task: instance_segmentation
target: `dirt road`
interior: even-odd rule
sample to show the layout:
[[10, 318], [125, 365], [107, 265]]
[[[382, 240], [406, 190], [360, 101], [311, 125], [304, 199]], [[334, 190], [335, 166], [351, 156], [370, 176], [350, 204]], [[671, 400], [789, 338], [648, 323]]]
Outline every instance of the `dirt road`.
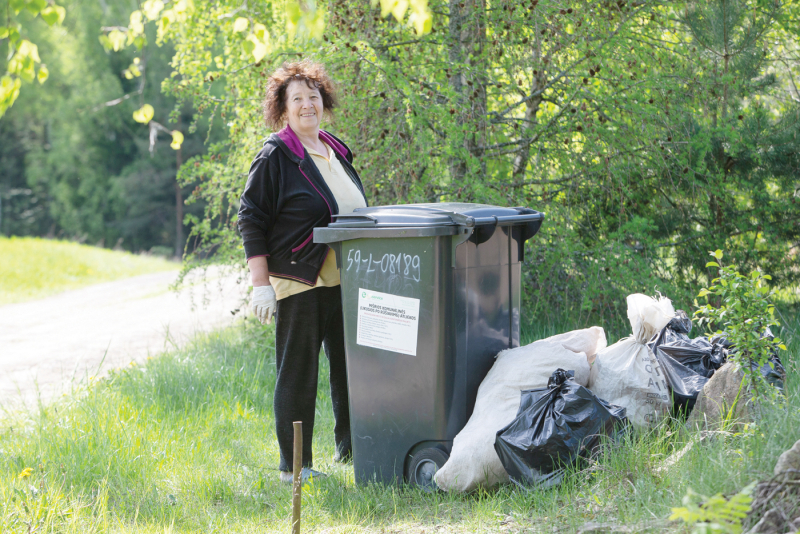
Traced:
[[96, 285], [29, 302], [0, 306], [0, 408], [17, 407], [22, 403], [32, 408], [39, 397], [45, 402], [69, 390], [73, 383], [118, 367], [128, 365], [131, 361], [142, 362], [148, 356], [184, 342], [197, 333], [230, 324], [233, 318], [231, 311], [239, 308], [246, 290], [243, 284], [237, 284], [235, 275], [223, 275], [216, 271], [207, 274], [205, 284], [198, 279], [178, 293], [169, 290], [170, 284], [177, 278], [178, 272], [173, 271], [140, 276]]

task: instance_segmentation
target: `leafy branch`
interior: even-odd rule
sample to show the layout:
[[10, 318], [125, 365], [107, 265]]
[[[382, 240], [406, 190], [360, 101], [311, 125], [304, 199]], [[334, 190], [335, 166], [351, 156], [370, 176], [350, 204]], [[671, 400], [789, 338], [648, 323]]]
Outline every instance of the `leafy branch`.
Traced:
[[699, 307], [694, 315], [700, 319], [699, 323], [714, 331], [716, 335], [724, 334], [733, 345], [734, 349], [730, 357], [739, 366], [754, 389], [754, 397], [770, 386], [763, 378], [761, 369], [778, 350], [787, 350], [779, 338], [772, 336], [770, 327], [780, 325], [774, 316], [775, 309], [771, 301], [775, 291], [766, 284], [772, 277], [757, 270], [744, 277], [732, 266], [722, 265], [723, 251], [717, 250], [709, 253], [716, 260], [707, 263], [707, 267], [719, 269], [719, 276], [713, 279], [710, 287], [701, 289], [697, 297], [705, 297], [708, 303]]
[[21, 23], [16, 21], [16, 17], [23, 9], [31, 14], [33, 18], [38, 17], [49, 26], [62, 23], [66, 15], [65, 8], [47, 0], [9, 0], [6, 7], [6, 21], [4, 26], [0, 26], [0, 44], [3, 40], [8, 42], [8, 61], [5, 74], [0, 77], [0, 118], [13, 105], [19, 95], [23, 82], [30, 83], [37, 79], [40, 84], [45, 82], [49, 76], [49, 72], [45, 64], [41, 62], [37, 45], [23, 37], [24, 28]]

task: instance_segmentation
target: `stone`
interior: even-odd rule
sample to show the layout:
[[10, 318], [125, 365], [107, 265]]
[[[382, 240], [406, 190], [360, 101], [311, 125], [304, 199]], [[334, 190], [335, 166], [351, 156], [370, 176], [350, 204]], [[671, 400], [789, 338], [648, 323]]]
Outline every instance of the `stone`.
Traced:
[[743, 384], [744, 374], [734, 362], [728, 362], [718, 369], [708, 381], [699, 394], [694, 408], [686, 423], [689, 429], [702, 428], [700, 429], [710, 428], [716, 430], [727, 416], [730, 409], [734, 406], [730, 422], [740, 423], [752, 420], [753, 414], [749, 404], [751, 397], [746, 384]]
[[778, 475], [790, 470], [797, 470], [796, 477], [792, 478], [800, 477], [800, 440], [798, 440], [790, 449], [781, 454], [774, 469], [774, 475]]

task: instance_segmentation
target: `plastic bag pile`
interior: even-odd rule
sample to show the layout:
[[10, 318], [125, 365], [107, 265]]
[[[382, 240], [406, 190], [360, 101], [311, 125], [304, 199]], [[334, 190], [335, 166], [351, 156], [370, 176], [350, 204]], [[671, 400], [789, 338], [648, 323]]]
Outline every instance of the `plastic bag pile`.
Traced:
[[[610, 419], [622, 421], [625, 414], [635, 424], [650, 424], [669, 407], [668, 387], [657, 361], [645, 344], [673, 318], [674, 311], [668, 299], [657, 300], [639, 294], [628, 296], [628, 313], [633, 335], [609, 347], [603, 329], [596, 326], [559, 335], [499, 353], [493, 366], [479, 387], [474, 411], [467, 424], [455, 438], [449, 459], [435, 475], [434, 479], [439, 488], [450, 491], [470, 491], [481, 485], [490, 487], [509, 480], [510, 458], [502, 461], [495, 448], [498, 434], [520, 417], [529, 417], [527, 400], [521, 410], [522, 391], [528, 391], [528, 400], [533, 400], [531, 390], [546, 388], [550, 391], [547, 398], [556, 403], [547, 409], [541, 425], [562, 428], [554, 434], [532, 436], [523, 456], [545, 458], [544, 463], [531, 463], [525, 474], [518, 466], [518, 481], [533, 483], [551, 480], [547, 475], [558, 470], [555, 466], [572, 462], [599, 440], [599, 434], [608, 432], [608, 427], [585, 434], [568, 429], [591, 424], [592, 410], [568, 423], [564, 417], [570, 411], [565, 399], [578, 402], [569, 392], [573, 387], [584, 387], [580, 394], [613, 415]], [[558, 369], [573, 372], [569, 380], [550, 379]], [[553, 441], [561, 435], [563, 446], [554, 448]], [[548, 388], [548, 383], [559, 387]]]
[[494, 448], [496, 433], [514, 420], [520, 405], [520, 392], [524, 390], [546, 387], [551, 375], [559, 368], [573, 370], [575, 383], [586, 386], [589, 377], [590, 363], [598, 352], [606, 347], [607, 343], [604, 330], [598, 326], [546, 338], [528, 345], [499, 352], [496, 361], [479, 387], [473, 413], [466, 425], [455, 438], [449, 459], [437, 472], [434, 479], [439, 488], [452, 491], [470, 491], [480, 485], [489, 487], [509, 480], [509, 476]]
[[[439, 488], [451, 491], [469, 491], [481, 485], [488, 487], [510, 479], [519, 485], [545, 487], [559, 483], [565, 467], [591, 455], [605, 435], [613, 439], [630, 424], [635, 428], [649, 428], [671, 411], [689, 412], [709, 379], [735, 349], [724, 336], [689, 338], [693, 323], [684, 311], [675, 311], [669, 299], [633, 294], [627, 297], [631, 335], [610, 346], [601, 327], [573, 331], [499, 353], [495, 363], [479, 387], [474, 411], [464, 429], [455, 437], [450, 458], [433, 477]], [[761, 371], [768, 381], [781, 389], [785, 370], [775, 353]]]

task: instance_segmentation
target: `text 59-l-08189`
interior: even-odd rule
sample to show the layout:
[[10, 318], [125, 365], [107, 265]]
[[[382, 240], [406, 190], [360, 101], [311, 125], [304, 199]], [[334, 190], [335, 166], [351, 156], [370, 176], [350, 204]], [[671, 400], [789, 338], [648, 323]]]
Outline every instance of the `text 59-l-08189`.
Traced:
[[366, 273], [377, 272], [384, 274], [394, 274], [401, 275], [405, 278], [419, 282], [421, 275], [420, 257], [417, 255], [401, 254], [403, 253], [395, 254], [386, 253], [379, 259], [374, 259], [371, 252], [367, 258], [362, 258], [361, 250], [357, 249], [352, 249], [348, 252], [345, 270], [349, 271], [354, 268], [358, 274], [363, 269]]

